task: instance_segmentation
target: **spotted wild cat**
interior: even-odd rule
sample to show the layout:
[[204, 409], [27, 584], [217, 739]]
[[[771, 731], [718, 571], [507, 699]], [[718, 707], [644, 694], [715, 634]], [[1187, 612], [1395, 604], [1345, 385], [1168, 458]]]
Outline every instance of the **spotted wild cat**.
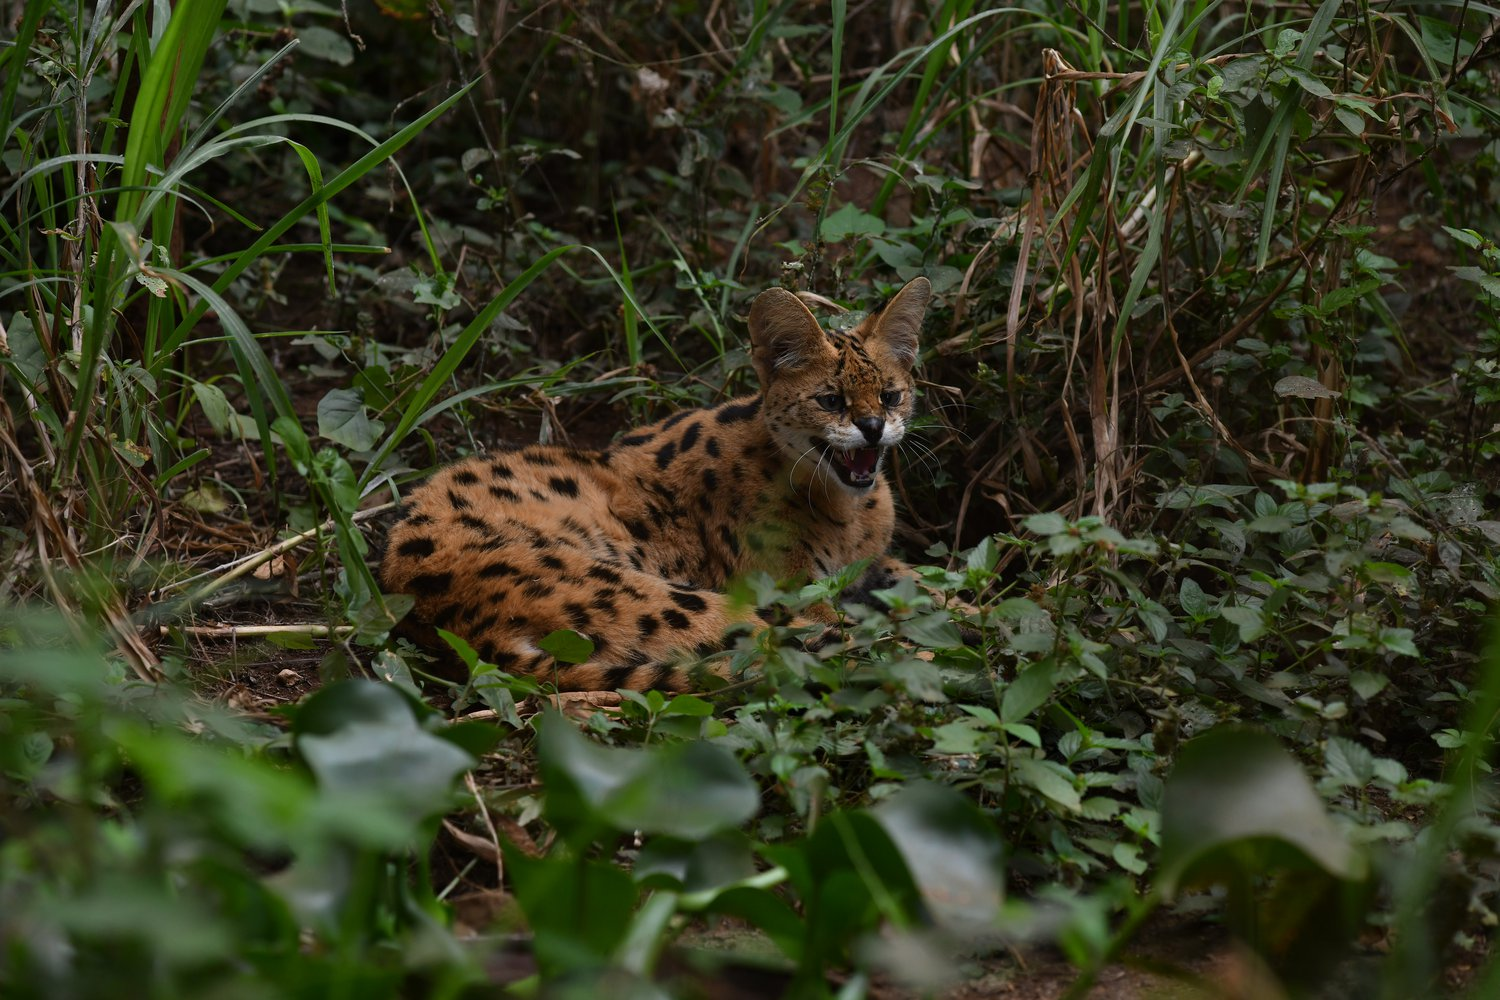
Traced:
[[[758, 620], [755, 610], [735, 607], [722, 591], [730, 579], [761, 569], [776, 578], [826, 576], [862, 559], [874, 558], [873, 578], [884, 581], [903, 568], [887, 556], [894, 523], [893, 500], [881, 467], [889, 449], [901, 441], [914, 408], [912, 370], [931, 285], [918, 277], [850, 332], [825, 332], [798, 297], [780, 287], [767, 290], [753, 302], [748, 324], [761, 392], [704, 409], [683, 411], [625, 435], [603, 452], [534, 446], [467, 459], [444, 468], [408, 497], [405, 517], [392, 528], [380, 573], [387, 591], [413, 595], [415, 622], [454, 631], [498, 668], [576, 690], [681, 688], [688, 677], [674, 664], [692, 652], [720, 647], [728, 627]], [[595, 651], [584, 665], [562, 664], [538, 648], [536, 641], [563, 627], [591, 638]]]

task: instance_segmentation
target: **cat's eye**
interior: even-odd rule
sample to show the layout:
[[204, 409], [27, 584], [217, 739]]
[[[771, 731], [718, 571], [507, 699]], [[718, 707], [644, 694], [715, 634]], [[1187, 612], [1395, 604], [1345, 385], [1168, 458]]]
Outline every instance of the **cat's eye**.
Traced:
[[883, 406], [889, 409], [900, 405], [902, 398], [902, 392], [899, 390], [884, 390], [880, 396], [880, 400]]
[[842, 411], [845, 407], [844, 397], [840, 393], [829, 392], [816, 395], [813, 400], [825, 411], [834, 412]]

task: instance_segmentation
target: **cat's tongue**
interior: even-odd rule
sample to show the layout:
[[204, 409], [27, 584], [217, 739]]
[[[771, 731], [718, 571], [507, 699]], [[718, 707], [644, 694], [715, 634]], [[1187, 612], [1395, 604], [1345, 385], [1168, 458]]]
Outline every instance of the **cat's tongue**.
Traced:
[[829, 448], [828, 456], [839, 468], [839, 474], [845, 483], [852, 487], [863, 488], [873, 485], [875, 474], [881, 458], [881, 449], [877, 447], [869, 447], [846, 450], [837, 448]]
[[849, 451], [847, 466], [852, 474], [859, 478], [868, 478], [873, 475], [879, 459], [879, 448], [866, 448]]

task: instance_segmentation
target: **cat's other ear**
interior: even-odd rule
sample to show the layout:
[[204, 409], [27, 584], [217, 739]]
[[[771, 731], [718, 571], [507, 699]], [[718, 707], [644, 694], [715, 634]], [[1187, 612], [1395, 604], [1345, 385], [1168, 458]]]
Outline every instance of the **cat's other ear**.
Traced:
[[817, 320], [798, 297], [784, 288], [774, 287], [761, 293], [752, 304], [749, 320], [753, 362], [763, 387], [768, 385], [775, 374], [799, 368], [811, 362], [833, 356], [836, 352]]
[[867, 322], [862, 342], [868, 351], [883, 354], [892, 362], [906, 368], [912, 367], [917, 359], [919, 336], [926, 310], [932, 295], [931, 283], [924, 277], [918, 277], [911, 280], [874, 315]]

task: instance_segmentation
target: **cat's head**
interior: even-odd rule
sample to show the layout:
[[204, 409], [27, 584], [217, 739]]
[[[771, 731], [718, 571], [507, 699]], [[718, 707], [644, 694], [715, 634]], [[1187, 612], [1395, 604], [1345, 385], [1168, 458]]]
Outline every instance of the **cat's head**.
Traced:
[[917, 355], [919, 333], [932, 290], [927, 278], [917, 277], [905, 285], [890, 301], [846, 333], [825, 331], [798, 297], [783, 288], [770, 288], [755, 299], [750, 314], [752, 357], [764, 392], [763, 419], [797, 476], [807, 463], [815, 463], [817, 473], [858, 494], [876, 485], [886, 451], [903, 439], [913, 408], [913, 368]]

